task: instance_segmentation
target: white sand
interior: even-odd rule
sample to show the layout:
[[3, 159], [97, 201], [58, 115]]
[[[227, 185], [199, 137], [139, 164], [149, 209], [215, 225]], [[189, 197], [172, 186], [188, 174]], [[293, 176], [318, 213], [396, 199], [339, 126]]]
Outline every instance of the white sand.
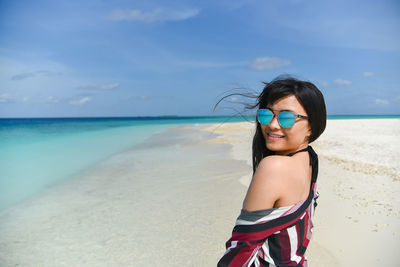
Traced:
[[[184, 126], [172, 129], [165, 133], [150, 137], [147, 143], [112, 157], [62, 184], [54, 186], [34, 197], [0, 214], [0, 266], [147, 266], [160, 263], [164, 266], [214, 266], [225, 250], [224, 243], [230, 236], [234, 222], [240, 210], [252, 172], [251, 161], [251, 143], [254, 127], [252, 123], [227, 123], [222, 125], [216, 124]], [[396, 252], [400, 246], [400, 139], [400, 119], [375, 119], [371, 120], [330, 120], [326, 131], [320, 139], [312, 144], [320, 159], [318, 183], [320, 195], [316, 212], [314, 233], [307, 253], [311, 266], [397, 266], [400, 261], [400, 255]]]
[[[311, 266], [399, 266], [400, 258], [398, 251], [400, 245], [400, 119], [361, 119], [359, 120], [329, 120], [326, 130], [320, 138], [311, 144], [319, 156], [319, 166], [318, 189], [320, 195], [316, 212], [314, 233], [307, 253]], [[248, 160], [251, 155], [251, 142], [254, 131], [255, 125], [250, 123], [234, 123], [212, 128], [205, 129], [224, 135], [213, 141], [234, 144], [232, 155], [235, 159]], [[241, 184], [248, 185], [251, 179], [251, 173], [240, 178]]]

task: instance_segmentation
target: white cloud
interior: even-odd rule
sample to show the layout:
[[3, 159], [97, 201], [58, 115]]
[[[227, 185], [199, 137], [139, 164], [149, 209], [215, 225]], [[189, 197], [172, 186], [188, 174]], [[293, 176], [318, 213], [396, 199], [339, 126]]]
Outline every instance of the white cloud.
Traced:
[[18, 102], [25, 103], [29, 101], [29, 97], [24, 96], [24, 97], [19, 98], [11, 96], [7, 94], [1, 94], [0, 97], [0, 103], [5, 103]]
[[145, 101], [146, 100], [150, 100], [151, 98], [150, 96], [146, 95], [134, 95], [136, 96], [131, 96], [130, 99], [137, 100], [141, 100]]
[[387, 106], [389, 103], [389, 101], [385, 99], [382, 99], [378, 98], [374, 100], [374, 102], [376, 105], [383, 106]]
[[98, 90], [103, 91], [112, 90], [118, 88], [120, 84], [118, 83], [114, 83], [112, 84], [94, 85], [88, 85], [80, 86], [77, 88], [84, 89]]
[[44, 103], [59, 103], [59, 99], [52, 97], [54, 96], [50, 96], [43, 100]]
[[339, 78], [337, 79], [333, 82], [337, 85], [347, 86], [352, 84], [352, 81]]
[[60, 75], [63, 73], [59, 72], [50, 71], [42, 70], [38, 70], [40, 71], [25, 72], [15, 75], [10, 78], [13, 80], [21, 80], [32, 77], [39, 76], [47, 76]]
[[72, 100], [69, 102], [71, 105], [82, 105], [87, 103], [93, 100], [91, 99], [93, 98], [86, 96], [82, 97], [78, 99]]
[[364, 72], [363, 75], [365, 77], [370, 77], [374, 75], [374, 73], [372, 72]]
[[199, 14], [200, 10], [195, 8], [180, 10], [175, 10], [160, 8], [158, 8], [151, 11], [144, 11], [137, 9], [117, 9], [111, 12], [111, 14], [107, 17], [111, 20], [120, 21], [133, 21], [152, 22], [161, 21], [159, 22], [168, 21], [176, 21], [185, 20], [189, 18], [193, 17]]
[[0, 97], [0, 103], [4, 103], [15, 102], [15, 98], [10, 96], [7, 94], [1, 94]]
[[251, 69], [257, 70], [274, 69], [291, 65], [291, 62], [288, 60], [279, 58], [271, 57], [259, 57], [261, 58], [256, 58], [252, 64], [250, 66]]
[[139, 101], [148, 101], [157, 99], [168, 100], [169, 100], [174, 98], [174, 95], [156, 95], [158, 96], [150, 95], [133, 95], [129, 97], [130, 100]]

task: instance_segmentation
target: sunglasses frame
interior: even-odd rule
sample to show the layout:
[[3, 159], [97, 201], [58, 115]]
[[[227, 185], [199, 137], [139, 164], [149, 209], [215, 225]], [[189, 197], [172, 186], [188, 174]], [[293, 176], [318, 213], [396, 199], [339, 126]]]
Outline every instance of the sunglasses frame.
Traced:
[[[260, 124], [267, 125], [271, 123], [275, 116], [276, 117], [277, 117], [278, 122], [281, 127], [287, 129], [289, 129], [293, 127], [296, 122], [296, 118], [300, 118], [309, 120], [309, 117], [295, 113], [291, 111], [285, 110], [277, 111], [276, 113], [271, 109], [268, 108], [264, 109], [259, 109], [257, 113], [257, 120]], [[287, 128], [282, 126], [279, 120], [279, 115], [283, 112], [287, 112], [293, 114], [295, 118], [295, 120], [292, 126]], [[259, 117], [259, 112], [263, 110], [267, 110], [271, 112], [273, 116], [272, 116], [271, 120], [268, 124], [264, 124], [260, 122]]]

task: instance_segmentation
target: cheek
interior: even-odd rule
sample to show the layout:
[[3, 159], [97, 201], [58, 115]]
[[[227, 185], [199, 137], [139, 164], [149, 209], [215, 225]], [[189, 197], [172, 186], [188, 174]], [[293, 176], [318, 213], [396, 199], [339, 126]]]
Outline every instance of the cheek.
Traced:
[[260, 127], [262, 132], [263, 137], [266, 138], [266, 126], [265, 125], [261, 125], [260, 123]]
[[294, 131], [292, 132], [292, 136], [298, 141], [303, 141], [307, 138], [308, 132], [308, 128], [306, 127], [299, 127]]

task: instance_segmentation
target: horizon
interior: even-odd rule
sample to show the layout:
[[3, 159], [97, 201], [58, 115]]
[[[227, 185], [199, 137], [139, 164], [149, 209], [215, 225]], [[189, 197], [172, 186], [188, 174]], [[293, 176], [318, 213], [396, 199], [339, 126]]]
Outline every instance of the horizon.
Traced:
[[[0, 121], [2, 119], [92, 119], [111, 118], [109, 119], [116, 118], [114, 119], [121, 118], [156, 118], [160, 119], [177, 118], [199, 118], [222, 117], [228, 117], [237, 118], [242, 116], [238, 115], [198, 115], [190, 116], [168, 115], [156, 115], [152, 116], [91, 116], [69, 117], [0, 117]], [[400, 114], [327, 114], [327, 120], [330, 117], [348, 117], [352, 116], [357, 117], [355, 116], [362, 117], [400, 117]], [[257, 115], [252, 115], [242, 115], [246, 117], [252, 117]]]

